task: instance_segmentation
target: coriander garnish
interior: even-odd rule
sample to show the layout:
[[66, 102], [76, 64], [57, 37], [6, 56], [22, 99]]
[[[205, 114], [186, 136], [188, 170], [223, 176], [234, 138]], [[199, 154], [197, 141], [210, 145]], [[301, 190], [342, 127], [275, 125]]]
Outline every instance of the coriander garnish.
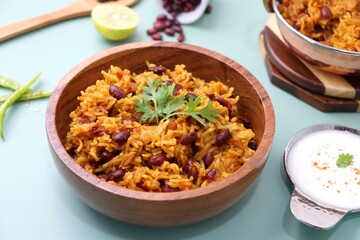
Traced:
[[[141, 121], [146, 122], [146, 121], [151, 122], [154, 120], [158, 123], [160, 119], [167, 119], [175, 115], [185, 114], [191, 116], [203, 125], [206, 125], [204, 118], [212, 122], [217, 120], [213, 117], [220, 115], [220, 110], [216, 108], [211, 108], [213, 104], [211, 100], [204, 108], [197, 109], [201, 100], [201, 96], [199, 96], [194, 99], [190, 98], [186, 101], [184, 96], [173, 97], [173, 92], [175, 88], [175, 84], [168, 85], [158, 79], [154, 81], [150, 76], [146, 80], [147, 86], [143, 86], [142, 89], [144, 93], [137, 95], [141, 98], [134, 101], [137, 112], [142, 112]], [[179, 111], [185, 107], [186, 107], [183, 111]]]
[[341, 153], [340, 155], [339, 153], [338, 159], [336, 163], [337, 167], [341, 168], [345, 168], [353, 164], [353, 160], [354, 156], [348, 153], [344, 154], [345, 153]]

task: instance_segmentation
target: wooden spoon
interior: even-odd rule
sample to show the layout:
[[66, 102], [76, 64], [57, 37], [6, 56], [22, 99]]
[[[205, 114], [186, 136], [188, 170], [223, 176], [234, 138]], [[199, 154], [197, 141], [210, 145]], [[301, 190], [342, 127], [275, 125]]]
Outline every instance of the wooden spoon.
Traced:
[[49, 13], [38, 16], [25, 20], [2, 27], [0, 27], [0, 43], [12, 38], [31, 31], [37, 29], [59, 22], [65, 20], [84, 16], [88, 16], [91, 14], [91, 10], [97, 5], [111, 3], [115, 3], [127, 6], [131, 6], [138, 2], [138, 0], [124, 0], [110, 1], [103, 3], [97, 0], [75, 0], [74, 2], [62, 8]]

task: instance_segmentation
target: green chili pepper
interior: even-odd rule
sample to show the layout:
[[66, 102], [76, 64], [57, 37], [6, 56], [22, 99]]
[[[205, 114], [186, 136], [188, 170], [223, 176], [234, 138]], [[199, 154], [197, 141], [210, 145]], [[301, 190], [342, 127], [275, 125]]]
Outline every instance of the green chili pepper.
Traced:
[[40, 74], [39, 72], [37, 75], [26, 84], [15, 91], [0, 107], [0, 135], [3, 140], [5, 140], [3, 133], [3, 122], [5, 115], [6, 110], [19, 98], [27, 91], [28, 91], [31, 85], [39, 78]]
[[0, 87], [2, 87], [10, 89], [15, 91], [16, 90], [17, 90], [23, 86], [14, 80], [1, 76], [0, 77]]
[[[33, 91], [35, 92], [26, 93], [21, 96], [21, 97], [16, 100], [18, 101], [24, 101], [36, 99], [48, 97], [50, 96], [52, 92], [50, 91]], [[0, 96], [0, 105], [4, 103], [8, 98], [12, 96], [13, 95], [7, 95], [5, 96]]]

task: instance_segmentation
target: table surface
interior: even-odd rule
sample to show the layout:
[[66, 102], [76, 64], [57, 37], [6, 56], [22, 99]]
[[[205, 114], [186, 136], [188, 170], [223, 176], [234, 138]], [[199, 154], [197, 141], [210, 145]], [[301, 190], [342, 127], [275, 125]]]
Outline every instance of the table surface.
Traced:
[[[58, 172], [50, 155], [45, 128], [45, 113], [48, 99], [17, 103], [7, 111], [4, 123], [6, 142], [0, 141], [0, 162], [1, 166], [0, 183], [0, 239], [133, 239], [233, 239], [237, 238], [248, 239], [360, 239], [360, 214], [349, 214], [336, 226], [328, 231], [314, 229], [299, 222], [289, 212], [289, 201], [292, 188], [284, 174], [282, 160], [284, 149], [291, 137], [299, 130], [310, 125], [324, 123], [334, 123], [360, 129], [360, 113], [324, 113], [308, 105], [271, 84], [265, 67], [259, 46], [259, 34], [262, 30], [269, 15], [264, 9], [261, 1], [212, 0], [213, 11], [191, 25], [185, 25], [186, 43], [202, 46], [221, 53], [243, 65], [261, 82], [268, 92], [274, 105], [276, 117], [276, 132], [270, 157], [262, 173], [250, 191], [237, 203], [217, 216], [196, 224], [171, 228], [154, 228], [137, 226], [113, 220], [96, 212], [80, 201]], [[89, 16], [66, 21], [23, 35], [0, 44], [0, 74], [24, 83], [41, 71], [42, 75], [33, 88], [45, 90], [52, 90], [59, 80], [76, 64], [96, 53], [117, 45], [132, 42], [152, 40], [146, 34], [146, 29], [150, 28], [158, 13], [153, 5], [153, 0], [141, 0], [133, 9], [140, 15], [141, 21], [135, 34], [129, 39], [119, 42], [111, 42], [104, 39], [97, 33]], [[44, 0], [31, 1], [30, 0], [0, 1], [0, 26], [8, 24], [52, 11], [71, 3], [71, 0], [48, 1]], [[173, 38], [165, 38], [170, 41], [177, 41]]]

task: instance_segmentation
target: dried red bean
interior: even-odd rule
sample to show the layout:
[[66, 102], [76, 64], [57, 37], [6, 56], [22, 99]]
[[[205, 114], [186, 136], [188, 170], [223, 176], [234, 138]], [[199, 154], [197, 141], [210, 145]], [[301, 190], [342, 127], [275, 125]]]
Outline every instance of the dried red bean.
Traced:
[[153, 25], [153, 28], [159, 31], [160, 31], [164, 30], [166, 26], [165, 26], [164, 22], [160, 21], [156, 21]]
[[206, 178], [210, 181], [215, 181], [216, 171], [215, 169], [211, 169], [206, 175]]
[[164, 32], [168, 35], [170, 36], [174, 36], [175, 34], [175, 33], [174, 29], [170, 28], [165, 28]]
[[110, 95], [118, 100], [119, 100], [126, 97], [126, 92], [119, 87], [115, 85], [111, 85], [109, 89], [109, 91]]
[[180, 190], [179, 188], [175, 188], [171, 187], [168, 183], [164, 183], [166, 184], [162, 185], [161, 190], [162, 188], [162, 192], [176, 192]]
[[167, 19], [167, 15], [165, 14], [161, 14], [157, 16], [157, 20], [162, 21]]
[[212, 152], [209, 152], [204, 156], [203, 161], [204, 163], [206, 168], [210, 166], [214, 160], [214, 156]]
[[161, 34], [157, 33], [154, 33], [156, 34], [151, 35], [152, 39], [156, 41], [160, 41], [164, 38], [163, 37]]
[[148, 67], [147, 71], [151, 71], [158, 75], [161, 75], [165, 73], [166, 72], [166, 68], [160, 65], [161, 66], [156, 66]]
[[193, 177], [193, 182], [196, 182], [198, 177], [199, 173], [197, 169], [194, 165], [194, 161], [195, 162], [193, 159], [189, 159], [185, 168], [187, 173], [188, 173], [188, 175]]
[[231, 138], [231, 134], [229, 129], [226, 129], [222, 131], [217, 135], [215, 142], [216, 147], [217, 146], [221, 146], [227, 143]]
[[179, 33], [178, 39], [177, 37], [178, 42], [183, 42], [185, 40], [185, 36], [182, 32], [180, 35]]
[[178, 25], [175, 25], [173, 28], [174, 31], [178, 33], [182, 33], [183, 31], [182, 27]]
[[125, 144], [130, 136], [130, 131], [126, 130], [122, 131], [121, 131], [113, 134], [112, 136], [112, 140], [118, 144], [121, 145]]
[[160, 166], [163, 162], [167, 160], [166, 155], [167, 154], [161, 153], [154, 155], [149, 159], [149, 164], [152, 166]]
[[101, 159], [102, 159], [107, 162], [108, 161], [109, 161], [117, 155], [117, 152], [111, 152], [104, 150], [106, 151], [101, 152], [100, 155]]
[[205, 13], [210, 14], [212, 11], [212, 5], [208, 5], [205, 10]]
[[182, 136], [181, 140], [180, 138], [180, 143], [183, 145], [189, 145], [193, 143], [196, 139], [197, 138], [197, 134], [195, 132], [191, 132], [189, 133], [188, 133]]
[[324, 6], [321, 7], [321, 16], [325, 19], [331, 19], [332, 17], [332, 13], [329, 7], [324, 5]]
[[114, 171], [113, 171], [107, 174], [108, 178], [108, 180], [112, 181], [117, 182], [121, 180], [125, 174], [125, 171], [123, 169], [119, 169]]
[[157, 33], [159, 31], [153, 28], [152, 29], [148, 29], [147, 32], [147, 34], [151, 36]]

